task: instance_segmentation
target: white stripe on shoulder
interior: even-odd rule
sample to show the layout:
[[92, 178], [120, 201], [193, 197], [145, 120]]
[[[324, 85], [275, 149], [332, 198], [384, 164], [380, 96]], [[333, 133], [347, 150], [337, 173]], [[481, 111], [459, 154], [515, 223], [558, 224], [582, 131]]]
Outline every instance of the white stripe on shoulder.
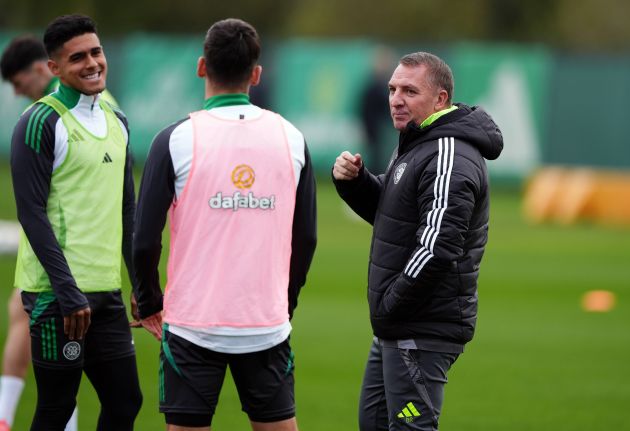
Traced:
[[303, 134], [292, 124], [280, 115], [282, 121], [289, 146], [294, 167], [296, 188], [300, 179], [300, 173], [305, 163], [305, 140]]
[[129, 142], [128, 137], [128, 133], [127, 129], [121, 119], [116, 116], [116, 118], [121, 128], [125, 141], [125, 142], [127, 146]]
[[68, 133], [66, 128], [60, 116], [55, 125], [55, 136], [54, 149], [53, 172], [63, 163], [67, 155], [68, 147]]
[[450, 182], [454, 158], [454, 138], [440, 138], [438, 141], [438, 152], [436, 176], [434, 186], [434, 198], [432, 204], [432, 208], [427, 215], [427, 225], [424, 230], [420, 240], [421, 246], [410, 260], [406, 267], [404, 272], [409, 276], [415, 279], [423, 267], [433, 256], [434, 246], [440, 231], [443, 216], [448, 206], [448, 197]]
[[430, 247], [431, 252], [433, 252], [435, 242], [439, 234], [443, 216], [448, 206], [448, 195], [450, 187], [450, 180], [453, 166], [454, 152], [454, 138], [446, 138], [445, 145], [445, 163], [447, 167], [446, 177], [444, 177], [442, 210], [439, 213], [436, 225], [436, 231], [431, 242]]
[[174, 170], [175, 178], [175, 190], [176, 196], [178, 198], [186, 183], [192, 163], [193, 151], [193, 132], [191, 119], [189, 118], [173, 129], [170, 136], [169, 143], [169, 149]]

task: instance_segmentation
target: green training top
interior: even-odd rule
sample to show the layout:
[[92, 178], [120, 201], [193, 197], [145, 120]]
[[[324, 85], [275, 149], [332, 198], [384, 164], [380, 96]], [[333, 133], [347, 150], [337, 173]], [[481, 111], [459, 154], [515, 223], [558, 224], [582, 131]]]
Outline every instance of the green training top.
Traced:
[[[84, 292], [107, 291], [121, 289], [120, 270], [121, 266], [122, 214], [124, 171], [126, 156], [126, 140], [116, 116], [109, 104], [101, 100], [99, 104], [104, 111], [107, 124], [107, 135], [101, 138], [92, 135], [69, 111], [65, 97], [73, 97], [72, 90], [64, 86], [57, 92], [39, 100], [44, 106], [54, 109], [60, 116], [68, 132], [68, 148], [65, 160], [52, 174], [47, 207], [47, 216], [79, 289]], [[34, 253], [24, 233], [22, 233], [17, 257], [15, 283], [16, 287], [29, 292], [43, 292], [52, 290], [47, 274]]]

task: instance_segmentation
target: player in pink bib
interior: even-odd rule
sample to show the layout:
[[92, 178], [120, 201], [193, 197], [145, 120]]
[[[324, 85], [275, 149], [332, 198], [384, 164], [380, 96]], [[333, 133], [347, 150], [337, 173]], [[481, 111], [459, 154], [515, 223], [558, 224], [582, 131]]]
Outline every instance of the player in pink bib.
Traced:
[[[206, 100], [203, 109], [169, 126], [156, 136], [146, 163], [139, 196], [134, 239], [134, 258], [138, 280], [137, 298], [142, 325], [162, 342], [160, 376], [160, 411], [164, 413], [168, 430], [209, 430], [227, 367], [233, 375], [241, 401], [255, 431], [296, 430], [293, 369], [294, 356], [289, 343], [290, 320], [314, 253], [316, 237], [315, 185], [309, 153], [302, 133], [281, 116], [251, 104], [248, 96], [250, 86], [259, 84], [262, 68], [257, 63], [260, 53], [260, 42], [255, 28], [237, 18], [216, 22], [207, 33], [197, 72], [205, 81]], [[159, 281], [158, 266], [161, 250], [161, 235], [168, 213], [170, 229], [170, 245], [166, 286], [163, 297]]]

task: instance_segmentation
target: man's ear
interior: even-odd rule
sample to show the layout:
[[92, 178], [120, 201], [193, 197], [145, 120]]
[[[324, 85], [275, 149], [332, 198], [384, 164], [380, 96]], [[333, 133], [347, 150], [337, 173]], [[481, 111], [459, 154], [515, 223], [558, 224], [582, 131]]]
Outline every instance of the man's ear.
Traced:
[[207, 76], [207, 72], [205, 59], [202, 55], [198, 60], [197, 65], [197, 76], [201, 78], [205, 78]]
[[49, 73], [48, 61], [36, 61], [33, 65], [34, 69], [37, 73], [38, 75], [47, 74]]
[[251, 86], [255, 86], [259, 84], [261, 77], [262, 71], [262, 67], [261, 65], [257, 65], [253, 68], [249, 83]]
[[442, 89], [439, 89], [437, 99], [435, 104], [434, 107], [435, 112], [438, 112], [444, 109], [448, 108], [448, 94], [446, 90]]
[[60, 75], [60, 72], [58, 64], [52, 59], [48, 59], [48, 60], [47, 64], [49, 69], [53, 74], [53, 75], [58, 76]]

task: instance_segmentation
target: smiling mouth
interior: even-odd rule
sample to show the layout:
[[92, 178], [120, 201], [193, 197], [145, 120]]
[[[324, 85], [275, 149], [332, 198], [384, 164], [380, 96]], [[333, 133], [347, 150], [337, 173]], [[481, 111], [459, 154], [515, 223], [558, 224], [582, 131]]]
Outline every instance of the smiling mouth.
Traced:
[[101, 72], [96, 72], [91, 74], [82, 76], [82, 79], [89, 80], [96, 80], [100, 78], [101, 76]]

